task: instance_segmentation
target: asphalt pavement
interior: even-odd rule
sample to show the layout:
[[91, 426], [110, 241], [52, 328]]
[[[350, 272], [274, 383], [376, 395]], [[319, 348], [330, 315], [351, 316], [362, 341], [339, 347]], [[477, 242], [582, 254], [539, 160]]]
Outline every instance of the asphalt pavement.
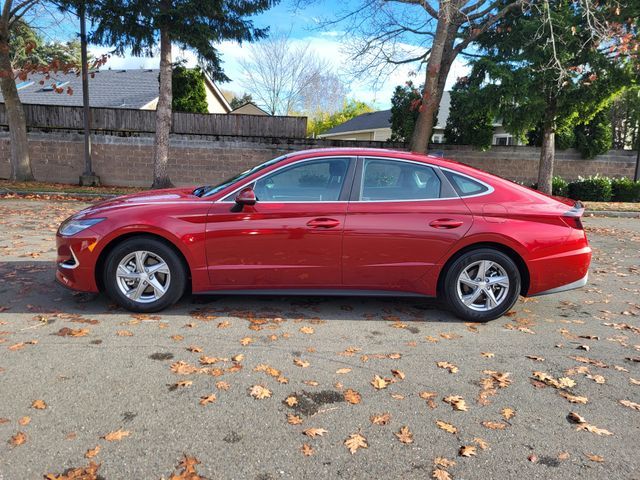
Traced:
[[61, 220], [84, 205], [78, 202], [21, 200], [0, 200], [0, 480], [38, 479], [89, 466], [98, 473], [84, 478], [139, 479], [197, 478], [220, 479], [374, 479], [383, 478], [530, 479], [640, 479], [640, 219], [587, 217], [584, 221], [595, 254], [587, 288], [551, 296], [520, 300], [507, 316], [487, 324], [464, 323], [447, 312], [435, 300], [320, 297], [188, 296], [170, 310], [154, 315], [135, 315], [117, 308], [107, 297], [69, 292], [54, 283], [55, 229]]

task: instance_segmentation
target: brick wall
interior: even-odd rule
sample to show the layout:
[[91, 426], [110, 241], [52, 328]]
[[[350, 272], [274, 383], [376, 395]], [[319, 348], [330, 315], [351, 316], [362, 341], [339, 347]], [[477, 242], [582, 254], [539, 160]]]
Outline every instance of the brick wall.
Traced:
[[[172, 137], [170, 153], [169, 176], [176, 185], [187, 185], [217, 182], [263, 161], [285, 153], [304, 149], [341, 146], [360, 146], [403, 149], [404, 145], [396, 143], [274, 138], [182, 136]], [[105, 185], [132, 186], [149, 186], [152, 180], [152, 136], [93, 135], [93, 167]], [[63, 132], [33, 132], [29, 134], [32, 164], [36, 180], [69, 183], [76, 183], [83, 170], [83, 136], [77, 133]], [[433, 145], [431, 151], [511, 179], [531, 183], [537, 178], [539, 149], [534, 147], [495, 147], [485, 153], [466, 146]], [[556, 173], [568, 179], [599, 173], [608, 176], [633, 176], [635, 164], [635, 151], [612, 151], [593, 160], [583, 160], [575, 150], [557, 151]], [[0, 178], [8, 178], [10, 173], [8, 132], [0, 132]]]

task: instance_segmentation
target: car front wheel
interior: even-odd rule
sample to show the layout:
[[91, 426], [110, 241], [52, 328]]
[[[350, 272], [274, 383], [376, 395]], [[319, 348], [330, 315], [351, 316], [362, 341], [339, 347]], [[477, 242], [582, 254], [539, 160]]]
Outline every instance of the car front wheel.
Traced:
[[465, 320], [477, 322], [484, 322], [498, 318], [508, 311], [517, 301], [521, 287], [521, 279], [519, 271], [513, 260], [503, 253], [493, 249], [478, 249], [464, 253], [452, 263], [446, 273], [443, 286], [443, 297], [453, 313]]
[[154, 312], [159, 311], [177, 302], [184, 292], [185, 288], [186, 275], [181, 260], [172, 248], [160, 241], [152, 238], [135, 237], [124, 241], [118, 245], [110, 252], [106, 261], [103, 280], [106, 291], [110, 297], [123, 307], [129, 310], [137, 312]]

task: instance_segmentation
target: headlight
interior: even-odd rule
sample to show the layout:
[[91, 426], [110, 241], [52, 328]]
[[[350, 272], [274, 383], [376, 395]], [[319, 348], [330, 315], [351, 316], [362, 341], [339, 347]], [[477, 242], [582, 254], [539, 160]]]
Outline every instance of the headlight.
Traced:
[[72, 236], [102, 221], [106, 218], [75, 219], [72, 217], [62, 223], [59, 229], [59, 233], [64, 236]]

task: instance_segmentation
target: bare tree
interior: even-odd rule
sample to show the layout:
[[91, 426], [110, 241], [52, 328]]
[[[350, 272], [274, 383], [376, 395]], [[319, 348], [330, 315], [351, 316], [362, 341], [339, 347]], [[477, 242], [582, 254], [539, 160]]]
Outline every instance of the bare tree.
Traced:
[[309, 43], [297, 44], [288, 35], [280, 34], [250, 46], [248, 58], [240, 62], [244, 78], [241, 82], [244, 89], [272, 114], [289, 114], [302, 111], [313, 112], [322, 109], [333, 111], [340, 108], [346, 96], [346, 87], [340, 78], [333, 72], [328, 62], [321, 59], [311, 48]]
[[[454, 60], [481, 34], [509, 13], [517, 11], [532, 0], [362, 0], [359, 4], [322, 23], [323, 28], [339, 27], [345, 34], [351, 56], [356, 65], [352, 73], [359, 77], [365, 74], [371, 75], [375, 84], [403, 65], [414, 64], [419, 69], [426, 66], [424, 88], [419, 109], [419, 115], [411, 142], [411, 148], [415, 151], [426, 151], [433, 127], [437, 110], [443, 93], [446, 80]], [[298, 0], [300, 5], [319, 0]]]

